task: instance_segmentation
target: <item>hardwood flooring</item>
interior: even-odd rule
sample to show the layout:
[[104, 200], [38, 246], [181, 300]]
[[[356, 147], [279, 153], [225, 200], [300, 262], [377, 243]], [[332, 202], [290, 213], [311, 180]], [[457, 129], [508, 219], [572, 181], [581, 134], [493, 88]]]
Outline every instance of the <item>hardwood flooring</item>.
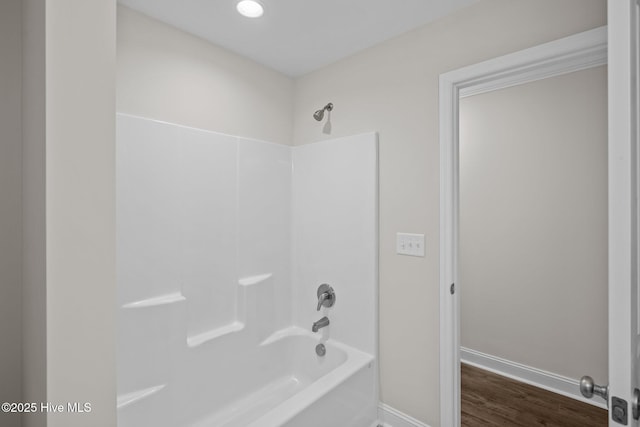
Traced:
[[481, 426], [510, 427], [550, 426], [557, 427], [607, 427], [608, 418], [607, 411], [597, 407], [480, 369], [462, 363], [461, 374], [461, 395], [462, 427], [477, 427]]

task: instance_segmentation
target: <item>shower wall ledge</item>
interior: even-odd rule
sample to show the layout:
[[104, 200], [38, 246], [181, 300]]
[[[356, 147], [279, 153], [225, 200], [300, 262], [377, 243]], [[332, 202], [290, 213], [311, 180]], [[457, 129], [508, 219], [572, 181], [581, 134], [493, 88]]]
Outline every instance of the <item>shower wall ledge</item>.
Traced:
[[117, 396], [117, 408], [120, 409], [125, 407], [129, 405], [140, 401], [158, 392], [163, 389], [166, 385], [164, 384], [138, 390]]
[[187, 339], [187, 343], [190, 348], [198, 347], [204, 343], [221, 337], [226, 335], [240, 331], [246, 327], [244, 323], [236, 321], [227, 325], [208, 331], [195, 335], [189, 336]]
[[181, 302], [185, 301], [186, 299], [180, 292], [171, 293], [163, 295], [140, 300], [133, 302], [125, 304], [121, 307], [127, 309], [152, 307]]
[[251, 276], [250, 276], [239, 279], [238, 284], [244, 286], [249, 286], [258, 284], [263, 282], [272, 277], [273, 273], [267, 273], [263, 274]]
[[286, 337], [293, 336], [308, 336], [313, 337], [314, 335], [310, 332], [297, 326], [290, 326], [276, 331], [269, 336], [260, 343], [260, 346], [265, 346], [269, 345]]
[[[260, 299], [259, 294], [256, 294], [257, 290], [268, 284], [272, 284], [271, 278], [273, 277], [273, 273], [262, 274], [244, 277], [238, 280], [240, 293], [238, 297], [238, 318], [240, 319], [228, 324], [211, 330], [188, 336], [187, 341], [188, 347], [192, 348], [197, 347], [205, 343], [245, 329], [246, 324], [250, 324], [258, 323], [259, 319], [252, 311], [247, 317], [247, 305], [254, 307]], [[249, 291], [249, 289], [255, 289], [255, 291]]]

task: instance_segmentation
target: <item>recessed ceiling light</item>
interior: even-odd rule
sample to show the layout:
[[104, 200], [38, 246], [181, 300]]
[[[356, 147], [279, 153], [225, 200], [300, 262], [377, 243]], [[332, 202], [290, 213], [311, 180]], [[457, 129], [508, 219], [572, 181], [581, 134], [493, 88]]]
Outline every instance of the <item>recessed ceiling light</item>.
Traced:
[[246, 17], [252, 18], [256, 18], [262, 16], [264, 12], [264, 8], [260, 2], [253, 0], [242, 0], [237, 3], [237, 11], [241, 14]]

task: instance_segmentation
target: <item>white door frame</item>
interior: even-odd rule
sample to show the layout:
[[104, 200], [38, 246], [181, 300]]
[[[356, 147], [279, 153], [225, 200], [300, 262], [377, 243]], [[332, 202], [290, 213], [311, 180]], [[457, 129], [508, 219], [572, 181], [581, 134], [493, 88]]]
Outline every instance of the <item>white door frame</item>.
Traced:
[[459, 299], [457, 290], [452, 293], [452, 284], [458, 288], [458, 269], [457, 256], [458, 252], [459, 152], [459, 98], [464, 97], [607, 64], [607, 27], [601, 27], [487, 61], [442, 74], [439, 81], [440, 153], [440, 349], [440, 421], [441, 427], [456, 427], [460, 425], [460, 353]]
[[[638, 51], [640, 19], [638, 0], [608, 0], [609, 71], [608, 86], [609, 108], [609, 292], [609, 396], [621, 398], [627, 402], [628, 427], [639, 426], [638, 421], [633, 418], [631, 405], [634, 390], [638, 385], [638, 333], [640, 326], [638, 316], [638, 231], [639, 212], [638, 203], [639, 188], [638, 177], [638, 162], [639, 106]], [[621, 426], [610, 418], [610, 426]]]

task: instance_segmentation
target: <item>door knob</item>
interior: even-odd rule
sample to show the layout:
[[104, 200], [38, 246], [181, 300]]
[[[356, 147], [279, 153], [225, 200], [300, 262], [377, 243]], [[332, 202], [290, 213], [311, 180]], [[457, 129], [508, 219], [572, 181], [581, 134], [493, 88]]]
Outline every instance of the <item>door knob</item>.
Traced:
[[602, 386], [595, 384], [594, 380], [589, 376], [583, 376], [580, 381], [580, 390], [583, 396], [587, 398], [592, 398], [594, 394], [598, 395], [608, 402], [608, 386]]

